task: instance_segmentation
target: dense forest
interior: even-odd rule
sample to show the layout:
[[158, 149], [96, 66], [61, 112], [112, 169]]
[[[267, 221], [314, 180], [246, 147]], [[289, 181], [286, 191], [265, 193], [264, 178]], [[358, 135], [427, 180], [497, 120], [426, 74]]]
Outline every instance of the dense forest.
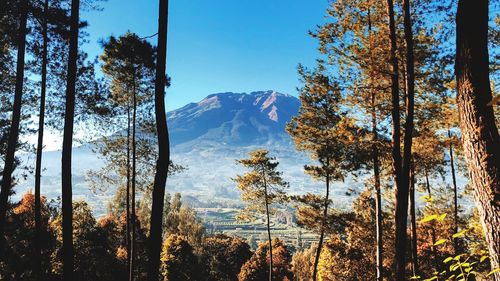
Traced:
[[[323, 21], [308, 33], [318, 45], [316, 66], [298, 65], [300, 110], [287, 124], [286, 130], [296, 150], [311, 158], [304, 166], [304, 173], [321, 187], [322, 193], [292, 194], [283, 166], [267, 147], [261, 147], [233, 164], [246, 172], [234, 174], [232, 179], [244, 205], [235, 218], [239, 221], [262, 221], [266, 236], [257, 243], [247, 238], [209, 231], [193, 207], [183, 202], [181, 194], [168, 192], [168, 178], [173, 175], [181, 176], [189, 168], [171, 160], [165, 101], [170, 84], [176, 81], [167, 74], [167, 31], [177, 27], [168, 25], [169, 0], [159, 0], [157, 34], [141, 36], [132, 31], [101, 40], [101, 55], [94, 59], [85, 52], [87, 22], [80, 19], [80, 10], [101, 10], [100, 0], [0, 0], [0, 280], [242, 280], [500, 280], [500, 153], [499, 122], [500, 2], [484, 0], [330, 0]], [[105, 216], [97, 216], [86, 201], [73, 199], [72, 163], [77, 132], [85, 132], [95, 152], [106, 161], [104, 167], [88, 172], [87, 179], [91, 190], [116, 189]], [[44, 135], [46, 129], [60, 131], [62, 147], [60, 197], [50, 198], [44, 195], [42, 162]], [[272, 221], [283, 207], [292, 209], [298, 226], [314, 234], [314, 243], [287, 242], [273, 233]], [[335, 207], [334, 185], [352, 191], [345, 180], [352, 177], [365, 189], [352, 195], [352, 205], [347, 210]], [[33, 188], [15, 199], [16, 187], [29, 174], [34, 174]], [[21, 153], [34, 155], [30, 164], [20, 160]], [[30, 142], [28, 136], [36, 136], [36, 143]]]

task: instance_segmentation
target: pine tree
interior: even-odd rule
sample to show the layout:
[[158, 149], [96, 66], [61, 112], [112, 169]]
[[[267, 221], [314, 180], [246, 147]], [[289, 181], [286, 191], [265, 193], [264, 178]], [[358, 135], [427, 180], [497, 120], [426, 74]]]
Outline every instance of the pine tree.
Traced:
[[[273, 211], [271, 207], [272, 204], [283, 203], [285, 198], [284, 188], [288, 187], [288, 183], [283, 180], [280, 172], [277, 171], [278, 162], [272, 157], [268, 156], [269, 151], [260, 149], [249, 153], [249, 159], [238, 160], [238, 163], [251, 170], [243, 175], [239, 175], [233, 180], [237, 183], [241, 193], [241, 198], [248, 203], [244, 210], [239, 215], [239, 219], [246, 219], [256, 213], [261, 213], [265, 214], [268, 239], [269, 246], [272, 242], [271, 233], [271, 227], [270, 216]], [[270, 252], [269, 275], [269, 281], [273, 280], [273, 258]]]
[[299, 71], [305, 84], [300, 93], [301, 106], [298, 115], [287, 125], [287, 130], [299, 151], [307, 151], [313, 160], [317, 161], [317, 165], [305, 165], [305, 172], [314, 178], [325, 182], [326, 191], [323, 201], [323, 213], [321, 217], [321, 223], [320, 236], [316, 255], [313, 276], [313, 280], [316, 280], [317, 266], [325, 233], [328, 214], [330, 187], [331, 181], [343, 179], [346, 171], [350, 170], [354, 163], [359, 163], [359, 161], [354, 161], [358, 156], [352, 148], [352, 144], [354, 128], [350, 121], [340, 109], [341, 97], [339, 87], [324, 74], [325, 70], [321, 63], [312, 73], [299, 66]]
[[[136, 199], [137, 169], [137, 118], [138, 107], [151, 101], [151, 92], [150, 85], [152, 85], [154, 69], [155, 50], [148, 42], [140, 38], [135, 34], [128, 32], [126, 34], [118, 38], [111, 36], [108, 41], [103, 43], [104, 53], [100, 58], [104, 63], [102, 67], [104, 74], [111, 78], [111, 98], [115, 104], [124, 108], [120, 110], [115, 107], [114, 110], [119, 114], [127, 113], [127, 134], [126, 139], [127, 149], [127, 173], [127, 215], [130, 219], [131, 225], [129, 229], [132, 234], [127, 247], [130, 275], [129, 280], [133, 280], [134, 264], [135, 235]], [[132, 154], [130, 158], [130, 145]], [[128, 206], [129, 202], [131, 202], [130, 209]], [[132, 164], [130, 168], [130, 160], [131, 158]], [[132, 109], [132, 115], [129, 113]]]
[[149, 249], [148, 280], [153, 281], [157, 280], [159, 273], [159, 262], [162, 234], [164, 198], [165, 192], [165, 186], [168, 174], [168, 169], [170, 161], [170, 147], [166, 116], [164, 98], [165, 100], [166, 72], [167, 36], [168, 14], [168, 0], [159, 0], [159, 7], [158, 38], [156, 67], [155, 86], [155, 116], [158, 140], [158, 157], [152, 195], [153, 200], [151, 210]]
[[19, 26], [17, 42], [17, 61], [16, 78], [14, 100], [12, 115], [12, 119], [8, 136], [8, 141], [6, 150], [6, 154], [4, 162], [4, 167], [2, 171], [2, 177], [0, 195], [0, 253], [4, 253], [5, 242], [4, 238], [8, 201], [9, 197], [12, 193], [12, 175], [15, 164], [15, 153], [18, 143], [22, 101], [24, 80], [24, 72], [27, 28], [28, 8], [28, 0], [23, 0], [20, 2], [19, 13]]
[[62, 184], [62, 226], [63, 246], [62, 250], [63, 254], [63, 280], [68, 281], [73, 280], [74, 257], [73, 236], [73, 218], [72, 195], [72, 173], [71, 171], [73, 132], [75, 109], [75, 97], [77, 74], [78, 40], [79, 28], [79, 12], [80, 0], [72, 0], [71, 5], [70, 47], [69, 47], [68, 64], [66, 94], [66, 105], [64, 119], [64, 130], [62, 156], [62, 170], [61, 174]]
[[483, 226], [490, 255], [491, 267], [498, 270], [494, 275], [496, 280], [500, 280], [500, 230], [500, 207], [498, 203], [500, 196], [500, 137], [496, 125], [492, 105], [492, 92], [490, 87], [488, 45], [488, 0], [477, 1], [459, 0], [458, 4], [456, 34], [456, 54], [455, 69], [457, 85], [457, 100], [464, 152], [469, 172], [469, 177], [474, 190], [476, 203]]

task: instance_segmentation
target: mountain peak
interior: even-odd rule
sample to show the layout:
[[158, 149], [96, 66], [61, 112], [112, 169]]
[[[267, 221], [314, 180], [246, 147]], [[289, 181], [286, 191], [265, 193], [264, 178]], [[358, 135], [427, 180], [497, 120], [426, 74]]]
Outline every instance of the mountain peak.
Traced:
[[190, 142], [197, 143], [201, 140], [220, 142], [236, 145], [243, 145], [264, 143], [278, 139], [288, 139], [285, 129], [286, 123], [290, 121], [291, 117], [297, 114], [300, 102], [297, 98], [287, 94], [283, 94], [272, 90], [266, 91], [257, 91], [249, 93], [238, 93], [228, 92], [211, 94], [199, 102], [190, 104], [168, 113], [169, 121], [169, 127], [174, 145]]

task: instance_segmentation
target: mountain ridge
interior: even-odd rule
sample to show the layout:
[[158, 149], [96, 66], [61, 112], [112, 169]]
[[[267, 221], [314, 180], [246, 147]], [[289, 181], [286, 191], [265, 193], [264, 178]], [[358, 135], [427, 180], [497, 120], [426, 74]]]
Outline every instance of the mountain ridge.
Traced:
[[190, 103], [180, 108], [167, 113], [167, 118], [172, 146], [186, 143], [188, 147], [200, 142], [220, 142], [230, 145], [242, 146], [247, 145], [289, 141], [289, 138], [285, 131], [285, 126], [298, 111], [300, 104], [298, 99], [290, 95], [270, 90], [266, 91], [257, 91], [249, 93], [238, 93], [228, 92], [211, 94], [196, 103]]

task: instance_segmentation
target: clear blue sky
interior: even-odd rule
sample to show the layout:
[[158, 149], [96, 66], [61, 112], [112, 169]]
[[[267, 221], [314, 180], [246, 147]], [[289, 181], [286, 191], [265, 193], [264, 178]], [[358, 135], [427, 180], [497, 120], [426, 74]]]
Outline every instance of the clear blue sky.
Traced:
[[[306, 33], [317, 25], [323, 22], [328, 0], [170, 0], [167, 71], [172, 78], [172, 86], [167, 91], [167, 109], [171, 110], [182, 106], [189, 102], [198, 101], [210, 93], [231, 91], [236, 92], [248, 92], [258, 90], [273, 90], [296, 95], [296, 87], [300, 85], [296, 68], [298, 63], [312, 66], [318, 55], [316, 42]], [[118, 36], [129, 30], [144, 36], [154, 34], [157, 30], [158, 1], [146, 0], [109, 0], [101, 4], [103, 11], [83, 11], [81, 17], [89, 23], [89, 27], [85, 30], [90, 36], [90, 42], [82, 46], [91, 56], [100, 55], [102, 51], [98, 43], [98, 39], [104, 39], [112, 35]], [[156, 44], [156, 37], [150, 41]]]

